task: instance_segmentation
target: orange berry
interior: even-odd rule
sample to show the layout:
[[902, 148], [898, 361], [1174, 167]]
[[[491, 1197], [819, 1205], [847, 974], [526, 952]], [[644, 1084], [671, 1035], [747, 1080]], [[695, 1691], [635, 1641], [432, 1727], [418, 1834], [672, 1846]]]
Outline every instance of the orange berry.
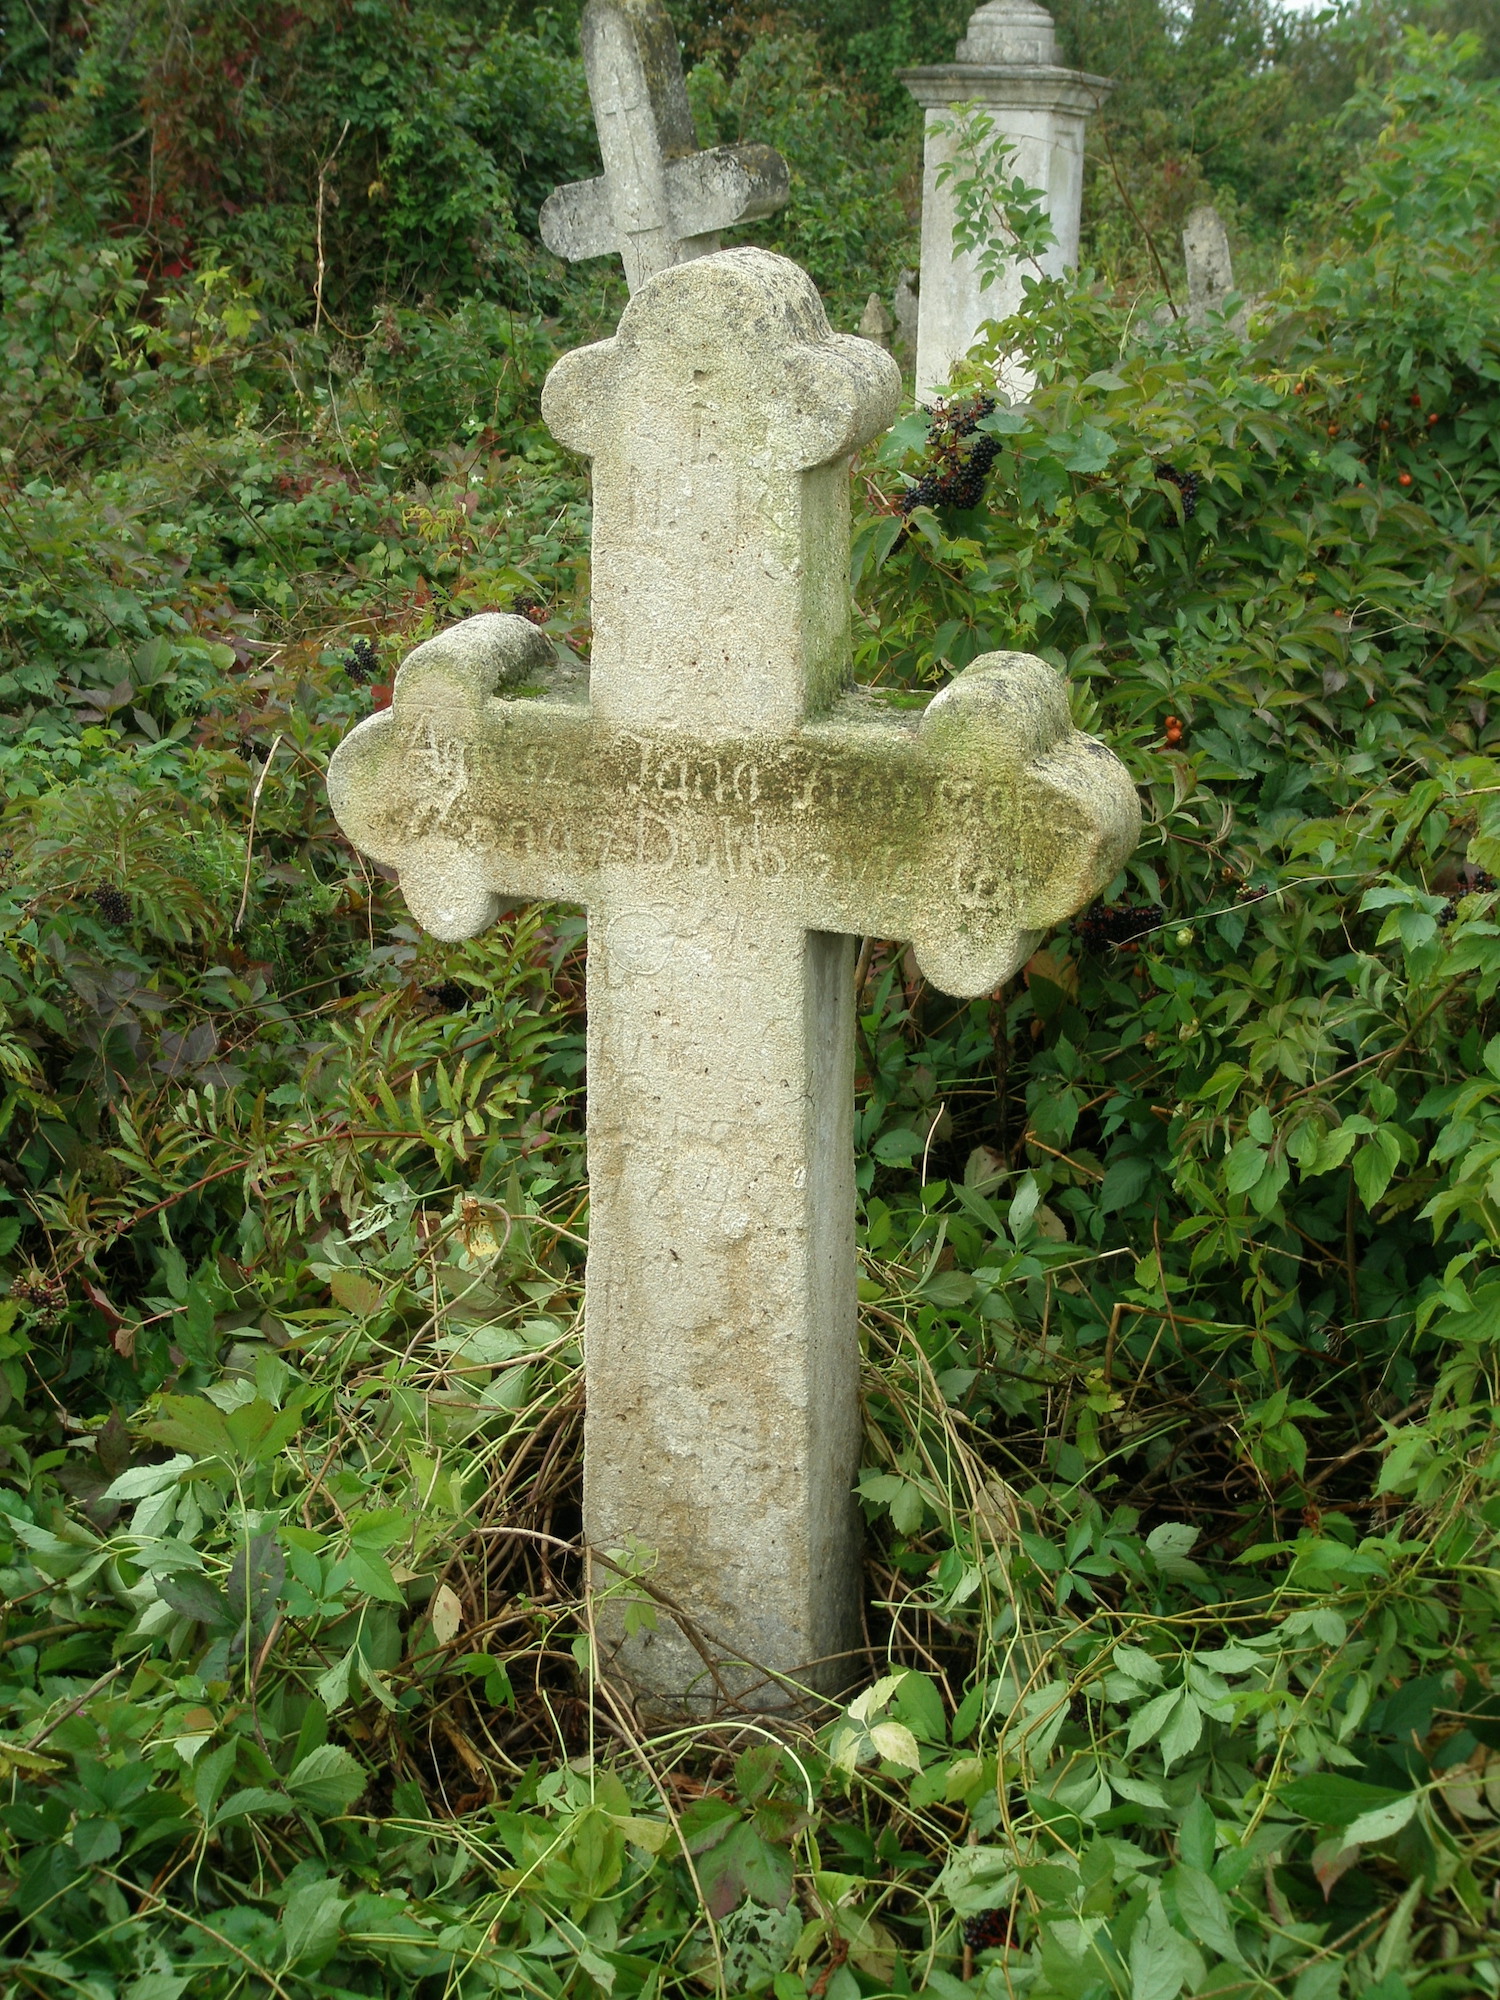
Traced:
[[1413, 483], [1412, 476], [1409, 472], [1402, 472], [1399, 476], [1398, 483], [1404, 487], [1408, 487]]

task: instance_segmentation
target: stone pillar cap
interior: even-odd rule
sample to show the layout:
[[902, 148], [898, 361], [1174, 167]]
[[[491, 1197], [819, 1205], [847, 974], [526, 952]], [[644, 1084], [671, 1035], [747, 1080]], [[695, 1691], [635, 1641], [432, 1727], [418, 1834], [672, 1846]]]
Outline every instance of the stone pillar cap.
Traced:
[[1089, 114], [1099, 109], [1105, 97], [1116, 88], [1116, 80], [1052, 65], [1020, 64], [978, 64], [958, 62], [902, 69], [897, 76], [917, 101], [928, 108], [952, 107], [968, 99], [996, 105], [1012, 105]]
[[1052, 16], [1034, 0], [988, 0], [970, 18], [967, 34], [958, 44], [955, 53], [957, 62], [987, 65], [1055, 66], [1056, 62], [1056, 37]]

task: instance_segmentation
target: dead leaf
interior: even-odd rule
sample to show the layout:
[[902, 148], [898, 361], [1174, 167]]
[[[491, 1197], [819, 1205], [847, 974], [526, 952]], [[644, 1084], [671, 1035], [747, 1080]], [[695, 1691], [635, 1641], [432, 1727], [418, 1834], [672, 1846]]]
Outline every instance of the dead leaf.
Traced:
[[434, 1637], [439, 1645], [446, 1646], [456, 1637], [463, 1624], [462, 1604], [456, 1592], [449, 1585], [441, 1585], [433, 1596], [428, 1610]]
[[1023, 976], [1028, 986], [1036, 979], [1044, 980], [1070, 997], [1076, 998], [1079, 988], [1079, 974], [1076, 964], [1060, 952], [1045, 947], [1033, 955], [1023, 969]]
[[377, 1283], [362, 1270], [351, 1267], [334, 1271], [329, 1280], [330, 1291], [336, 1302], [347, 1310], [366, 1318], [373, 1316], [379, 1309], [382, 1302], [382, 1293]]

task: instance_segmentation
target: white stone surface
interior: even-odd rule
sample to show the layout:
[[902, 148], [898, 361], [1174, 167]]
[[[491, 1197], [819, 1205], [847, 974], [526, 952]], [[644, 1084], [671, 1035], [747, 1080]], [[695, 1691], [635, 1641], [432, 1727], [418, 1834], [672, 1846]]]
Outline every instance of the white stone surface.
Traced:
[[586, 1537], [596, 1551], [636, 1551], [665, 1600], [654, 1630], [626, 1638], [619, 1606], [599, 1606], [611, 1664], [657, 1706], [709, 1710], [731, 1696], [772, 1707], [789, 1699], [780, 1677], [831, 1690], [858, 1672], [857, 1369], [853, 1160], [853, 954], [859, 934], [911, 939], [932, 983], [960, 996], [986, 992], [1027, 958], [1040, 932], [1094, 895], [1122, 865], [1139, 831], [1134, 788], [1110, 752], [1072, 729], [1064, 684], [1043, 661], [1007, 653], [976, 661], [923, 711], [892, 707], [849, 684], [849, 456], [891, 421], [900, 395], [896, 365], [870, 343], [831, 332], [811, 280], [783, 258], [746, 248], [664, 271], [633, 296], [614, 339], [563, 357], [547, 381], [543, 413], [556, 436], [594, 461], [594, 651], [588, 675], [518, 617], [474, 617], [416, 650], [399, 670], [391, 709], [364, 721], [335, 753], [328, 784], [340, 825], [364, 851], [397, 870], [412, 914], [438, 937], [470, 936], [493, 918], [498, 896], [580, 900], [589, 915]]
[[590, 0], [581, 20], [581, 44], [605, 171], [602, 178], [556, 188], [540, 210], [540, 232], [548, 248], [569, 262], [619, 252], [631, 292], [657, 272], [720, 249], [719, 231], [774, 213], [790, 197], [787, 165], [772, 148], [751, 143], [699, 152], [675, 32], [661, 0]]
[[890, 310], [878, 293], [872, 292], [868, 297], [858, 328], [859, 335], [888, 352], [892, 350], [892, 340], [897, 324]]
[[[921, 262], [916, 371], [918, 394], [926, 398], [946, 385], [987, 321], [1004, 319], [1020, 307], [1025, 276], [1056, 276], [1076, 264], [1079, 246], [1086, 125], [1113, 86], [1110, 80], [1058, 67], [1052, 17], [1032, 0], [992, 0], [974, 13], [952, 64], [906, 70], [901, 78], [926, 111]], [[1057, 242], [1035, 263], [1012, 264], [985, 289], [977, 256], [953, 248], [955, 210], [952, 181], [939, 182], [939, 171], [958, 157], [958, 135], [939, 128], [955, 123], [961, 107], [972, 102], [989, 114], [1016, 152], [1011, 174], [1041, 191]], [[1032, 378], [1018, 362], [1001, 369], [1001, 386], [1014, 397], [1029, 393]]]
[[1207, 312], [1222, 310], [1225, 301], [1234, 288], [1232, 259], [1226, 228], [1213, 204], [1200, 204], [1190, 211], [1182, 237], [1188, 282], [1190, 315], [1200, 320]]

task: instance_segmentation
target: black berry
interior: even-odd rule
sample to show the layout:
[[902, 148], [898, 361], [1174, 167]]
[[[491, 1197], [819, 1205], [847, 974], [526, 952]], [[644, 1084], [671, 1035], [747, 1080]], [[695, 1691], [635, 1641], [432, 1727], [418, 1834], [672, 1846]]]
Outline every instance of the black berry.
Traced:
[[377, 677], [379, 670], [378, 656], [373, 642], [367, 637], [361, 637], [354, 641], [342, 664], [345, 675], [355, 685], [365, 685]]
[[899, 511], [908, 515], [920, 506], [971, 509], [982, 502], [986, 478], [1000, 450], [1000, 440], [988, 435], [976, 436], [980, 420], [995, 409], [995, 397], [983, 394], [961, 403], [937, 402], [932, 410], [928, 435], [929, 466], [898, 501]]
[[1157, 476], [1170, 482], [1176, 486], [1180, 495], [1184, 520], [1191, 520], [1196, 513], [1200, 486], [1198, 475], [1191, 473], [1183, 473], [1170, 463], [1163, 463], [1157, 466]]
[[1085, 950], [1101, 953], [1113, 949], [1133, 950], [1138, 948], [1138, 941], [1159, 927], [1163, 917], [1160, 907], [1152, 904], [1127, 902], [1116, 905], [1095, 905], [1073, 921], [1072, 930]]
[[101, 919], [113, 928], [123, 928], [131, 922], [132, 911], [129, 898], [114, 884], [103, 884], [90, 891], [90, 898]]
[[1007, 1946], [1013, 1940], [1009, 1910], [993, 1909], [980, 1912], [963, 1921], [962, 1932], [965, 1944], [974, 1951]]

